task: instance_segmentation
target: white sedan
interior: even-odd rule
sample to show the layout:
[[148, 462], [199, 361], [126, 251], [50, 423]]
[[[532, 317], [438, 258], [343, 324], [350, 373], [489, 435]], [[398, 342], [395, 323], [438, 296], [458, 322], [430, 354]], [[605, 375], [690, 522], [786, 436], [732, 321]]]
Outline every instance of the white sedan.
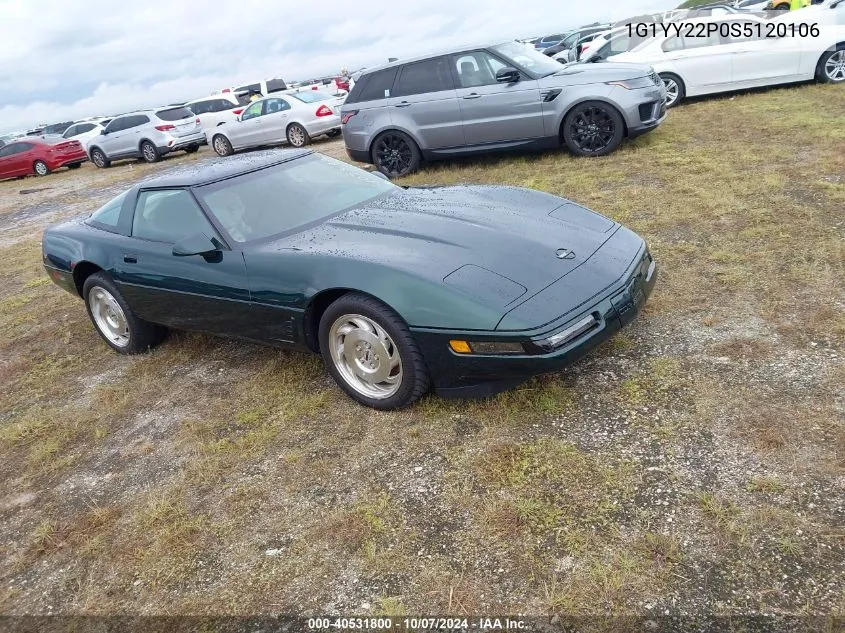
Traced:
[[337, 136], [340, 132], [340, 108], [346, 96], [338, 98], [316, 91], [309, 90], [277, 96], [272, 96], [257, 100], [247, 107], [235, 122], [224, 124], [208, 130], [206, 134], [208, 142], [218, 155], [225, 156], [242, 149], [278, 144], [286, 142], [295, 147], [301, 147], [309, 143], [312, 138], [320, 135]]
[[[724, 17], [686, 20], [682, 23], [681, 35], [661, 33], [631, 51], [614, 56], [614, 61], [648, 64], [662, 77], [667, 90], [667, 106], [676, 105], [686, 97], [816, 79], [823, 82], [845, 83], [845, 27], [819, 27], [818, 37], [808, 36], [765, 37], [770, 22], [750, 15], [733, 15]], [[716, 26], [715, 31], [701, 37], [688, 37], [690, 31], [697, 36], [700, 30], [706, 33], [708, 25]]]

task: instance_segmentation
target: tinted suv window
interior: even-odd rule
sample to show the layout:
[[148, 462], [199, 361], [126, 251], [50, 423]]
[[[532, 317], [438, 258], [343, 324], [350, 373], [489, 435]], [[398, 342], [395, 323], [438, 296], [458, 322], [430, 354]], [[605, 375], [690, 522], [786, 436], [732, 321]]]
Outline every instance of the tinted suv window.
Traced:
[[194, 115], [188, 107], [177, 107], [169, 109], [160, 110], [155, 113], [157, 117], [165, 121], [175, 121], [193, 117]]
[[442, 91], [454, 88], [453, 81], [447, 59], [442, 57], [431, 59], [406, 65], [401, 70], [393, 92], [393, 96], [403, 96]]
[[247, 91], [248, 92], [260, 92], [260, 84], [256, 83], [252, 84], [241, 86], [235, 89], [235, 92]]
[[211, 101], [200, 101], [186, 105], [186, 107], [192, 111], [196, 115], [204, 114], [210, 112], [211, 112]]
[[215, 236], [215, 232], [190, 193], [185, 190], [160, 190], [140, 192], [133, 219], [132, 237], [170, 243], [204, 231], [209, 237]]
[[128, 129], [136, 127], [150, 122], [149, 116], [145, 115], [134, 115], [132, 116], [126, 117], [123, 128], [121, 129]]
[[80, 125], [75, 126], [76, 130], [73, 135], [77, 135], [91, 131], [95, 128], [95, 124], [91, 123], [78, 124]]
[[395, 77], [398, 69], [394, 67], [371, 73], [363, 76], [359, 82], [355, 84], [352, 92], [347, 98], [346, 103], [363, 102], [387, 98], [392, 96], [392, 89]]
[[271, 79], [267, 81], [267, 88], [268, 92], [280, 91], [288, 89], [285, 83], [282, 79]]
[[460, 86], [464, 88], [496, 84], [495, 72], [505, 66], [504, 64], [485, 51], [477, 51], [471, 53], [461, 54], [453, 56], [455, 66]]
[[119, 117], [114, 119], [110, 122], [106, 128], [106, 131], [109, 133], [120, 131], [129, 127], [128, 120], [132, 117]]
[[62, 136], [65, 138], [70, 138], [82, 132], [77, 131], [80, 126], [72, 125], [66, 129]]

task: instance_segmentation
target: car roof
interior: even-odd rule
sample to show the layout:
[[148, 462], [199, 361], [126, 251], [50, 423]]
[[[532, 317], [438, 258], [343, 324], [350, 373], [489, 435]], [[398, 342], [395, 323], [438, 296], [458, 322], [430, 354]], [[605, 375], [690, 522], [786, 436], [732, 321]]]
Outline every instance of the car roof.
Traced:
[[401, 59], [383, 64], [369, 67], [361, 71], [361, 76], [369, 75], [373, 72], [414, 62], [428, 59], [472, 50], [487, 49], [498, 45], [510, 43], [522, 43], [515, 40], [505, 40], [491, 43], [476, 45], [469, 45], [449, 48]]
[[189, 187], [205, 185], [235, 177], [313, 154], [312, 150], [272, 149], [268, 150], [242, 153], [223, 158], [212, 158], [195, 164], [181, 165], [153, 178], [142, 181], [138, 186], [139, 189]]

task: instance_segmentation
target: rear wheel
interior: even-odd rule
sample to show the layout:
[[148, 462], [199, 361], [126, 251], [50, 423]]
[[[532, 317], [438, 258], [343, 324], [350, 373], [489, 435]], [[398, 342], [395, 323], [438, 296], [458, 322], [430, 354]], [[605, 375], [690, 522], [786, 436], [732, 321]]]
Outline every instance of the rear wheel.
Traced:
[[421, 153], [415, 142], [407, 135], [399, 131], [385, 131], [375, 139], [372, 149], [372, 161], [380, 171], [391, 178], [405, 176], [417, 170], [421, 163]]
[[160, 160], [160, 155], [156, 147], [152, 143], [148, 141], [143, 141], [140, 147], [141, 153], [144, 160], [149, 163], [154, 163]]
[[837, 50], [826, 52], [821, 58], [818, 64], [816, 72], [816, 77], [819, 81], [827, 83], [840, 83], [845, 82], [845, 44], [837, 46]]
[[219, 156], [228, 156], [234, 153], [232, 145], [228, 138], [220, 134], [213, 136], [212, 143], [212, 147]]
[[76, 169], [81, 167], [81, 163], [71, 163], [73, 164], [69, 164], [66, 166], [70, 169]]
[[310, 143], [310, 137], [306, 129], [300, 123], [293, 123], [288, 126], [286, 136], [287, 134], [287, 139], [290, 145], [297, 148], [302, 147]]
[[49, 174], [50, 170], [48, 166], [45, 162], [40, 160], [36, 160], [33, 164], [33, 168], [36, 176], [45, 176]]
[[349, 293], [341, 297], [328, 307], [321, 318], [319, 333], [320, 350], [327, 368], [337, 383], [347, 394], [360, 403], [377, 409], [388, 410], [408, 406], [427, 391], [430, 383], [423, 357], [406, 324], [392, 309], [372, 297], [358, 293]]
[[83, 295], [89, 316], [97, 331], [112, 349], [123, 354], [135, 354], [143, 352], [156, 345], [163, 339], [166, 332], [166, 328], [144, 321], [135, 315], [110, 277], [102, 272], [89, 275], [83, 286]]
[[570, 151], [579, 156], [602, 156], [610, 153], [619, 147], [624, 137], [624, 123], [620, 114], [610, 105], [602, 102], [592, 101], [578, 104], [565, 117], [563, 125], [563, 139]]
[[94, 148], [91, 152], [91, 161], [99, 168], [106, 168], [110, 166], [110, 162], [106, 156], [103, 151], [98, 148]]
[[189, 154], [197, 152], [199, 149], [199, 145], [192, 145], [185, 148], [184, 151]]
[[685, 86], [682, 80], [678, 76], [671, 73], [663, 73], [659, 75], [666, 89], [666, 100], [665, 104], [667, 108], [671, 108], [681, 102], [685, 96]]

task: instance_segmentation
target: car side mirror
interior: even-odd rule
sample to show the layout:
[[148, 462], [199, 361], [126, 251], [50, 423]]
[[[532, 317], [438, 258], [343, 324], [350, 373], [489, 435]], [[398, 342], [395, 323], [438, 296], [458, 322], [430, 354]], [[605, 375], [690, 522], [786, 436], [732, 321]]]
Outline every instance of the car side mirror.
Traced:
[[172, 255], [177, 256], [210, 255], [221, 250], [215, 242], [204, 233], [199, 233], [183, 238], [175, 243], [172, 250]]
[[108, 132], [105, 128], [100, 131], [100, 135], [107, 135], [108, 133]]
[[517, 83], [520, 79], [520, 74], [518, 70], [512, 67], [505, 67], [496, 72], [496, 81], [502, 83]]

